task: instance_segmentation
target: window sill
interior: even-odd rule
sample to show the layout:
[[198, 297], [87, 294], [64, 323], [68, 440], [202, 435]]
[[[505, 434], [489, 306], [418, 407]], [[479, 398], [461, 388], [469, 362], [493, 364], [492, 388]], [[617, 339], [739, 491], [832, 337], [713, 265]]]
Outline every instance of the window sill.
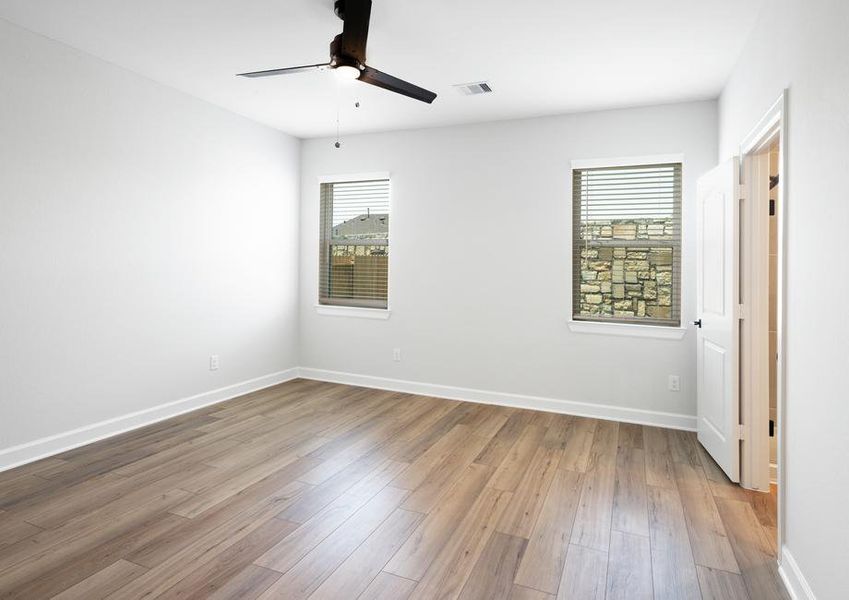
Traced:
[[390, 318], [392, 312], [388, 309], [368, 308], [317, 304], [315, 307], [317, 314], [326, 316], [349, 317], [379, 320], [386, 320]]
[[606, 323], [587, 321], [579, 321], [569, 320], [568, 324], [570, 331], [577, 333], [648, 338], [674, 340], [682, 340], [687, 330], [682, 327], [670, 327], [624, 323]]

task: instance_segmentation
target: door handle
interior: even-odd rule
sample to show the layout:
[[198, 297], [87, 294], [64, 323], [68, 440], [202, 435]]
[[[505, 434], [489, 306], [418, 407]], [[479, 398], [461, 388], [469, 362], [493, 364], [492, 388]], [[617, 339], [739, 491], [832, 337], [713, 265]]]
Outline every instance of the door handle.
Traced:
[[692, 324], [697, 327], [700, 328], [702, 327], [702, 321], [703, 320], [700, 319], [692, 321]]

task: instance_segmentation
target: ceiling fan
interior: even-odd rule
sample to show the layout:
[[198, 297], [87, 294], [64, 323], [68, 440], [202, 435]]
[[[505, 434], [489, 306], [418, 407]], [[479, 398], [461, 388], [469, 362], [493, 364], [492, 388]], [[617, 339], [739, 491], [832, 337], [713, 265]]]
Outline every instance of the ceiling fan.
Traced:
[[326, 63], [242, 73], [237, 76], [254, 78], [330, 69], [335, 70], [340, 77], [354, 79], [431, 104], [436, 97], [435, 93], [375, 69], [366, 64], [366, 49], [372, 0], [335, 0], [334, 12], [344, 22], [343, 31], [333, 39], [330, 45], [330, 62]]

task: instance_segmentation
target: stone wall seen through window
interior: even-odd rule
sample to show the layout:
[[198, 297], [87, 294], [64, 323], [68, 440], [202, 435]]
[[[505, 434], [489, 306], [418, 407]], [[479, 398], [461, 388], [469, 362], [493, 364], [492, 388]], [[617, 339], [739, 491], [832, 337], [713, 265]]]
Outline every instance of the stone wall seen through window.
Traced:
[[[608, 221], [590, 221], [583, 225], [582, 237], [587, 240], [580, 250], [579, 308], [575, 316], [602, 316], [632, 318], [674, 319], [673, 301], [674, 289], [673, 267], [676, 262], [672, 245], [675, 224], [671, 219], [639, 219]], [[655, 246], [642, 242], [636, 245], [628, 245], [635, 240], [657, 241], [662, 242]]]

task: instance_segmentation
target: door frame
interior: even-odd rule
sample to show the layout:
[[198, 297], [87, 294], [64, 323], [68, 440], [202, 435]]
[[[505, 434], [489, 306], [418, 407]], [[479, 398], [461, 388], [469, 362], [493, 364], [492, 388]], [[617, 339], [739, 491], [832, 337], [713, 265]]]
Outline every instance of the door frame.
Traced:
[[749, 310], [743, 325], [747, 335], [741, 336], [741, 414], [747, 434], [741, 446], [741, 486], [769, 493], [769, 433], [764, 425], [768, 422], [769, 400], [768, 344], [763, 343], [769, 336], [769, 301], [754, 294], [754, 284], [762, 286], [768, 279], [768, 260], [755, 260], [759, 257], [751, 249], [768, 247], [769, 239], [768, 219], [753, 218], [759, 201], [768, 201], [769, 190], [762, 175], [764, 167], [768, 170], [768, 159], [763, 154], [777, 137], [779, 141], [779, 162], [777, 242], [776, 324], [777, 486], [777, 537], [778, 559], [780, 563], [785, 529], [786, 468], [785, 452], [786, 412], [786, 275], [788, 194], [787, 189], [787, 92], [786, 88], [740, 145], [740, 181], [747, 222], [741, 226], [741, 242], [746, 249], [741, 259], [741, 291]]

